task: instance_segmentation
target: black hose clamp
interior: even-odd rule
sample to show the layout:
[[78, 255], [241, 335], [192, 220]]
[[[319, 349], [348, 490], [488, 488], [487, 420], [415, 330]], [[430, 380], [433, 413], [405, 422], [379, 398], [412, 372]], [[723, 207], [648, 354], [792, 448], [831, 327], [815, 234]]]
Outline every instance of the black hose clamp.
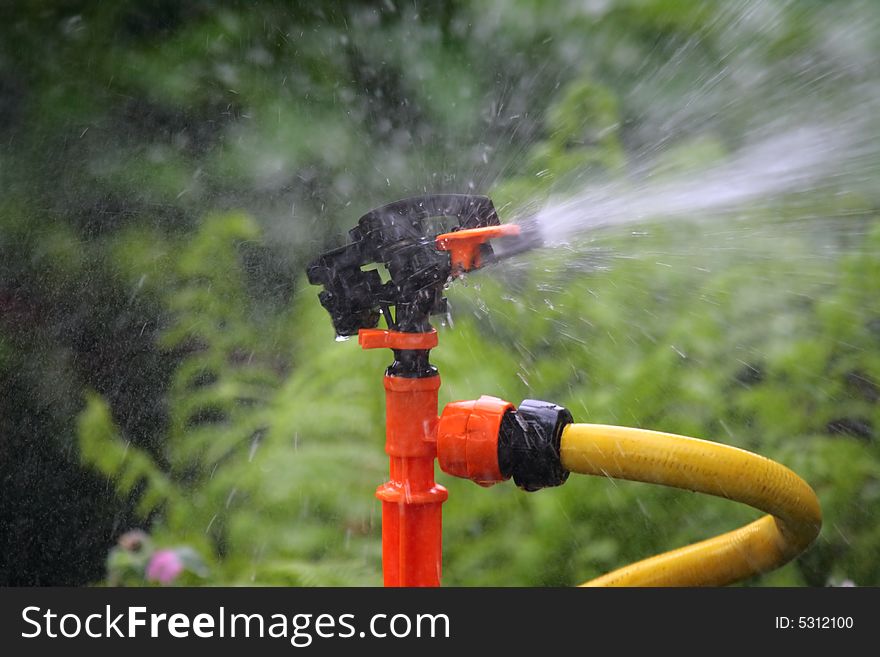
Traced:
[[517, 486], [527, 491], [534, 491], [563, 484], [571, 473], [562, 466], [560, 449], [562, 432], [567, 425], [573, 422], [572, 414], [564, 407], [548, 402], [536, 400], [524, 400], [515, 411], [508, 411], [503, 418], [500, 429], [498, 447], [499, 467], [505, 477], [512, 476]]

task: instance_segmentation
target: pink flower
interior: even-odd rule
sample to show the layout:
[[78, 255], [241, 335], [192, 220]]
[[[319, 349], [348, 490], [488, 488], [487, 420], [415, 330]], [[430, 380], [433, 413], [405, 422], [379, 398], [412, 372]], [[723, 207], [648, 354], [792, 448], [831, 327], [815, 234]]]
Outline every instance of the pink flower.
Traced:
[[174, 550], [168, 549], [160, 549], [153, 554], [146, 568], [146, 578], [150, 581], [157, 581], [164, 585], [172, 583], [184, 569], [183, 563], [178, 555]]

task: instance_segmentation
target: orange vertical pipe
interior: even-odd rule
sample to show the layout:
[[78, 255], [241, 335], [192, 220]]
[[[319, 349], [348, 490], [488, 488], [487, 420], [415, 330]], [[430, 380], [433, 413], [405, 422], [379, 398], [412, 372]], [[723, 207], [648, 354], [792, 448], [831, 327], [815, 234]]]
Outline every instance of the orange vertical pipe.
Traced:
[[376, 495], [382, 502], [382, 533], [384, 585], [391, 587], [439, 586], [441, 577], [441, 506], [448, 496], [446, 489], [434, 481], [434, 460], [436, 456], [436, 434], [438, 419], [438, 393], [441, 377], [410, 378], [385, 375], [384, 381], [386, 396], [386, 451], [390, 459], [390, 479], [377, 489]]

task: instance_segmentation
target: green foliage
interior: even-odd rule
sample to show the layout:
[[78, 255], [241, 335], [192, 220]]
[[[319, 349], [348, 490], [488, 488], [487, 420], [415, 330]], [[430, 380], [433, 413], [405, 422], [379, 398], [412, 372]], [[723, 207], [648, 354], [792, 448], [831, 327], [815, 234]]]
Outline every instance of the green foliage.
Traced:
[[78, 430], [81, 459], [104, 474], [114, 478], [114, 485], [120, 493], [129, 494], [138, 487], [141, 493], [138, 505], [139, 512], [145, 517], [158, 506], [177, 496], [174, 486], [147, 453], [122, 440], [112, 418], [109, 406], [103, 398], [91, 391], [86, 397], [86, 406], [79, 416]]
[[[297, 334], [284, 310], [257, 316], [247, 292], [240, 262], [241, 248], [258, 238], [257, 227], [246, 214], [208, 216], [190, 242], [172, 255], [173, 275], [160, 292], [170, 320], [158, 337], [161, 348], [182, 354], [169, 389], [169, 427], [162, 453], [153, 456], [122, 441], [105, 401], [91, 393], [78, 424], [82, 459], [111, 478], [121, 495], [138, 489], [141, 515], [157, 510], [153, 531], [159, 542], [182, 542], [210, 555], [215, 572], [228, 581], [327, 584], [372, 579], [350, 538], [359, 544], [373, 528], [369, 481], [381, 481], [380, 454], [345, 436], [347, 430], [363, 434], [365, 426], [379, 426], [381, 406], [361, 416], [339, 406], [338, 399], [352, 392], [332, 371], [343, 371], [349, 354], [325, 363], [299, 364], [291, 377], [288, 352]], [[334, 566], [308, 563], [325, 555], [339, 562]], [[299, 319], [316, 311], [297, 313]]]

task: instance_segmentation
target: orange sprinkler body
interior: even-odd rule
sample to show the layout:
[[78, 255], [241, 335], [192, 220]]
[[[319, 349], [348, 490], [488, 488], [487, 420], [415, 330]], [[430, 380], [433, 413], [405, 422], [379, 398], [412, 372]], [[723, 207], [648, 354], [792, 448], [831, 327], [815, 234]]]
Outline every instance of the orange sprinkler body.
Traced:
[[[378, 487], [376, 495], [382, 503], [382, 536], [384, 585], [391, 587], [439, 586], [441, 575], [441, 506], [448, 496], [446, 489], [434, 481], [434, 460], [437, 454], [436, 439], [440, 377], [435, 374], [416, 377], [385, 375], [384, 382], [386, 397], [386, 451], [390, 460], [390, 476], [387, 482]], [[426, 351], [437, 344], [436, 332], [422, 333], [404, 333], [374, 329], [361, 329], [358, 342], [366, 349], [386, 347], [396, 350]]]
[[[438, 432], [443, 439], [441, 466], [486, 485], [505, 479], [498, 457], [498, 433], [503, 417], [514, 407], [494, 398], [450, 405], [441, 419], [438, 415], [439, 372], [429, 361], [429, 351], [438, 345], [437, 333], [430, 325], [430, 316], [448, 313], [445, 285], [461, 274], [499, 259], [489, 241], [498, 238], [514, 239], [522, 233], [518, 225], [501, 225], [491, 200], [481, 195], [430, 194], [389, 203], [362, 216], [350, 232], [350, 243], [320, 255], [307, 268], [309, 281], [324, 288], [319, 297], [339, 336], [358, 335], [362, 349], [388, 348], [394, 352], [394, 361], [385, 372], [386, 412], [386, 451], [390, 460], [390, 479], [375, 492], [382, 504], [383, 573], [385, 586], [439, 586], [441, 578], [441, 506], [449, 494], [434, 478], [434, 462], [438, 457]], [[505, 242], [506, 254], [534, 246], [534, 235], [523, 242]], [[451, 231], [436, 235], [437, 218], [457, 220]], [[388, 330], [376, 328], [381, 318]]]

